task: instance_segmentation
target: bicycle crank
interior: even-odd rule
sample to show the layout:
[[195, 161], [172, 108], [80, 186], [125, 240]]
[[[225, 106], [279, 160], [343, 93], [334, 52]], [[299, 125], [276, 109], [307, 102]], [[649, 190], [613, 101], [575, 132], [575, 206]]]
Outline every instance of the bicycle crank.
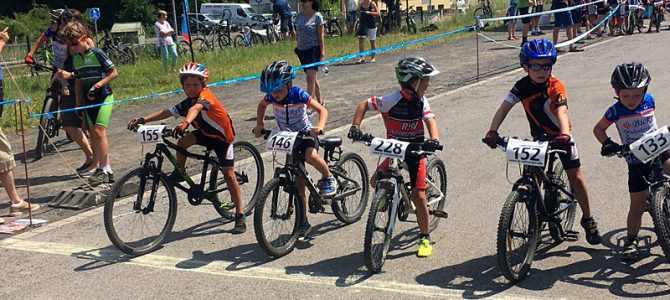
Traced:
[[443, 218], [448, 218], [448, 213], [444, 211], [438, 210], [430, 210], [429, 213], [436, 217]]

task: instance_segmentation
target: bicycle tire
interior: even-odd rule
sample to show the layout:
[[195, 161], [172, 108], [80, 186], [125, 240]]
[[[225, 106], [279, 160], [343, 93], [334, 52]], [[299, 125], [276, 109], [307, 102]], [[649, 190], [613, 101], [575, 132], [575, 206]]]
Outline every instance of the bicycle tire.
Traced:
[[[361, 189], [360, 191], [348, 197], [341, 200], [334, 200], [331, 205], [334, 214], [338, 220], [345, 224], [351, 224], [356, 222], [361, 219], [367, 205], [369, 189], [369, 179], [367, 167], [362, 157], [355, 153], [350, 152], [342, 155], [340, 159], [333, 168], [336, 172], [332, 172], [338, 182], [338, 195], [347, 191], [348, 189], [353, 188], [353, 183], [342, 178], [337, 174], [340, 172], [360, 185]], [[354, 169], [348, 169], [345, 165], [349, 162], [353, 162]], [[351, 200], [355, 201], [353, 205], [349, 206]]]
[[[274, 178], [264, 185], [256, 204], [254, 218], [254, 229], [256, 238], [262, 250], [270, 256], [277, 258], [288, 254], [294, 250], [297, 239], [301, 213], [301, 201], [297, 194], [293, 194], [285, 192], [286, 186], [283, 185], [283, 178]], [[291, 230], [280, 234], [275, 238], [268, 238], [267, 233], [273, 233], [277, 227], [269, 225], [278, 225], [282, 228]], [[288, 195], [285, 203], [279, 203], [280, 193]], [[280, 210], [284, 213], [278, 216], [276, 212], [272, 212], [273, 207]], [[263, 217], [269, 217], [271, 224], [266, 225]], [[291, 210], [290, 201], [294, 202]], [[290, 222], [287, 224], [280, 224], [278, 223]], [[292, 220], [294, 224], [289, 224]]]
[[[502, 274], [509, 281], [515, 283], [520, 281], [527, 276], [531, 266], [537, 246], [538, 230], [537, 215], [535, 210], [528, 201], [532, 201], [530, 196], [533, 192], [526, 192], [520, 187], [511, 192], [504, 204], [499, 221], [497, 232], [496, 251], [497, 261]], [[517, 212], [517, 206], [521, 206], [519, 213], [526, 211], [527, 213], [528, 224], [522, 225], [521, 232], [516, 232], [512, 231], [513, 221], [518, 219], [514, 217]], [[508, 251], [508, 247], [511, 246], [513, 241], [509, 239], [511, 237], [510, 230], [513, 235], [520, 236], [525, 239], [525, 249]], [[513, 261], [508, 253], [514, 254], [516, 252], [521, 252], [518, 259]]]
[[[42, 158], [44, 154], [48, 151], [49, 145], [49, 138], [57, 135], [53, 131], [55, 128], [55, 121], [53, 116], [46, 115], [42, 115], [40, 118], [36, 148], [35, 149], [35, 155], [37, 159]], [[57, 111], [57, 104], [54, 98], [47, 96], [44, 101], [42, 113]]]
[[[438, 158], [432, 158], [428, 163], [426, 168], [426, 172], [427, 180], [431, 180], [444, 196], [441, 200], [432, 206], [429, 206], [429, 210], [443, 210], [446, 202], [447, 194], [447, 177], [446, 168], [443, 161]], [[429, 220], [429, 233], [436, 229], [439, 224], [441, 218], [430, 215]], [[426, 197], [429, 203], [431, 200], [430, 191], [433, 187], [428, 184], [426, 191]]]
[[[548, 212], [552, 212], [566, 205], [570, 206], [558, 216], [561, 220], [561, 226], [564, 232], [571, 231], [573, 227], [575, 219], [577, 204], [568, 202], [574, 202], [570, 198], [558, 189], [554, 188], [545, 195], [545, 201]], [[554, 173], [551, 179], [551, 181], [564, 187], [569, 191], [571, 190], [567, 176], [560, 160], [555, 160], [556, 164], [554, 168]], [[549, 231], [551, 236], [557, 244], [564, 241], [564, 237], [560, 235], [560, 231], [555, 224], [549, 222]]]
[[627, 18], [627, 22], [625, 30], [626, 34], [631, 35], [633, 34], [634, 28], [634, 24], [632, 24], [633, 19], [632, 14], [633, 13], [629, 13], [628, 17]]
[[337, 20], [331, 20], [330, 23], [330, 36], [333, 37], [337, 37], [342, 36], [343, 31], [341, 26]]
[[178, 48], [178, 54], [181, 56], [188, 54], [190, 50], [190, 45], [187, 41], [183, 40], [179, 42], [178, 45], [177, 50]]
[[652, 194], [650, 212], [659, 244], [667, 260], [670, 261], [670, 202], [668, 198], [670, 193], [670, 186], [668, 183], [664, 183], [663, 185], [654, 190]]
[[217, 41], [218, 44], [221, 49], [223, 49], [226, 47], [231, 46], [233, 42], [231, 38], [229, 36], [221, 34], [221, 35], [218, 36]]
[[252, 40], [252, 45], [260, 45], [265, 44], [265, 39], [260, 35], [252, 32], [251, 38]]
[[409, 19], [408, 20], [408, 24], [409, 32], [413, 34], [417, 34], [417, 29], [416, 24], [411, 18]]
[[[235, 161], [235, 172], [241, 191], [241, 195], [244, 202], [244, 208], [243, 212], [245, 216], [251, 215], [254, 208], [264, 180], [264, 164], [260, 153], [251, 143], [244, 141], [236, 141], [233, 146]], [[223, 177], [221, 170], [217, 168], [213, 172], [210, 178], [209, 187], [208, 191], [220, 191], [228, 186]], [[235, 214], [232, 210], [221, 207], [221, 203], [217, 192], [210, 200], [218, 214], [227, 219], [232, 219]], [[255, 174], [251, 175], [253, 171]]]
[[[377, 273], [381, 272], [383, 266], [390, 247], [390, 243], [392, 236], [392, 230], [387, 234], [387, 228], [391, 220], [395, 216], [391, 216], [391, 210], [389, 206], [392, 203], [388, 201], [392, 196], [393, 192], [383, 189], [377, 189], [372, 201], [368, 216], [364, 240], [364, 256], [366, 268], [372, 273]], [[375, 236], [380, 238], [380, 242], [374, 243]]]
[[484, 14], [485, 18], [491, 18], [493, 17], [493, 13], [491, 8], [488, 6], [487, 5], [484, 9]]
[[[164, 173], [158, 172], [145, 173], [145, 168], [141, 166], [130, 171], [119, 180], [115, 181], [107, 198], [106, 196], [103, 216], [106, 233], [112, 244], [125, 253], [134, 256], [147, 254], [159, 248], [167, 235], [172, 229], [177, 215], [177, 201], [174, 189]], [[147, 237], [140, 237], [132, 241], [128, 238], [120, 236], [120, 229], [127, 227], [116, 225], [125, 219], [132, 221], [141, 221], [145, 218], [152, 222], [143, 222], [140, 226], [139, 234], [144, 234], [146, 229], [157, 222], [155, 217], [157, 208], [163, 208], [167, 215], [164, 225], [157, 227], [161, 228], [153, 234], [149, 233]], [[147, 192], [159, 196], [167, 196], [167, 201], [156, 201], [150, 208], [146, 206], [139, 210], [135, 210], [134, 205], [138, 198], [137, 194], [142, 193], [142, 199]], [[129, 229], [131, 236], [136, 232], [135, 227]], [[149, 199], [143, 199], [142, 205], [150, 203]], [[130, 192], [133, 188], [133, 184], [137, 184], [137, 190]], [[164, 190], [159, 190], [159, 184], [163, 184]], [[149, 192], [146, 188], [150, 181]], [[131, 199], [124, 199], [129, 195]], [[137, 182], [131, 182], [135, 178]]]
[[638, 33], [642, 33], [643, 25], [643, 19], [642, 19], [638, 16], [635, 17], [636, 21], [636, 27], [638, 31]]
[[204, 39], [200, 37], [195, 37], [197, 38], [192, 38], [191, 43], [192, 46], [194, 50], [200, 53], [207, 52], [208, 50], [207, 43]]
[[241, 36], [243, 35], [239, 35], [234, 38], [234, 46], [237, 47], [248, 47], [252, 46], [252, 43], [247, 44], [246, 42], [245, 44], [244, 38]]

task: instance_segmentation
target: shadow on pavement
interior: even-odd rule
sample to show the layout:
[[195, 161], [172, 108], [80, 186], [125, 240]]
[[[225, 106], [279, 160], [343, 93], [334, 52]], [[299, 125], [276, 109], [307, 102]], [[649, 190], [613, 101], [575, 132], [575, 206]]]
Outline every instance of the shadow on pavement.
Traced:
[[304, 274], [312, 276], [337, 277], [335, 285], [339, 287], [343, 287], [352, 286], [361, 282], [370, 277], [370, 276], [363, 264], [362, 253], [358, 252], [359, 253], [353, 253], [345, 256], [337, 257], [321, 261], [313, 264], [301, 266], [288, 266], [285, 268], [287, 274]]

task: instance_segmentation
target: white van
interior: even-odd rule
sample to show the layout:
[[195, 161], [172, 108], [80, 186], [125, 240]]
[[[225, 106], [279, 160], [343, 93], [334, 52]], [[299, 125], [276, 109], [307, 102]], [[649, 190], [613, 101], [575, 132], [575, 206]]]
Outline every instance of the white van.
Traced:
[[201, 4], [200, 11], [201, 14], [205, 14], [211, 16], [216, 19], [225, 20], [230, 19], [230, 25], [242, 25], [251, 24], [253, 15], [257, 15], [256, 11], [248, 4], [244, 3], [205, 3]]

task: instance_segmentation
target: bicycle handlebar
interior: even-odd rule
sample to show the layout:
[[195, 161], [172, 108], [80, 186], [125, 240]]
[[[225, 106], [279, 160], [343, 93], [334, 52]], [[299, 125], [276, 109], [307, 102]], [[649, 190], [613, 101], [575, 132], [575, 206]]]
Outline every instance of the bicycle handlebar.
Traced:
[[[425, 144], [425, 140], [424, 142], [418, 143], [409, 143], [413, 145], [418, 145], [420, 150], [415, 150], [411, 151], [411, 153], [418, 156], [425, 155], [430, 155], [434, 154], [435, 151], [424, 150], [423, 147]], [[363, 142], [367, 145], [371, 145], [370, 144], [374, 138], [375, 138], [373, 134], [369, 133], [365, 133], [357, 140], [353, 140], [355, 141], [359, 141]], [[434, 150], [438, 150], [442, 151], [443, 149], [443, 145], [439, 144], [435, 148]]]
[[[261, 132], [262, 137], [267, 140], [272, 132], [272, 130], [262, 129]], [[299, 137], [308, 136], [310, 135], [310, 131], [298, 131], [298, 135]], [[319, 135], [323, 135], [325, 131], [321, 130], [319, 131]], [[255, 133], [253, 129], [252, 128], [252, 133]]]

